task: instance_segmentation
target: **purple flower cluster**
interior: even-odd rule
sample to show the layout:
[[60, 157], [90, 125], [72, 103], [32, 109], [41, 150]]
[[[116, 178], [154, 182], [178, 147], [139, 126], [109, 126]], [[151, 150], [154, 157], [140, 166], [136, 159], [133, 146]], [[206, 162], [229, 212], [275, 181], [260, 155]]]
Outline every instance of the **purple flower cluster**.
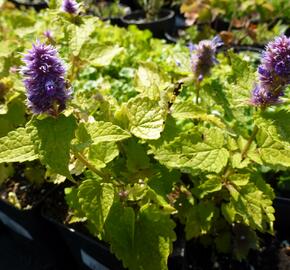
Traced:
[[61, 10], [62, 8], [62, 11], [72, 14], [76, 14], [78, 10], [78, 3], [76, 1], [72, 0], [63, 0]]
[[25, 78], [24, 83], [27, 93], [28, 105], [34, 113], [38, 114], [43, 113], [47, 113], [52, 115], [56, 115], [66, 108], [66, 101], [70, 98], [71, 92], [67, 88], [67, 84], [64, 77], [66, 72], [63, 62], [58, 57], [57, 51], [53, 46], [44, 44], [37, 41], [37, 44], [33, 44], [33, 48], [24, 56], [23, 60], [26, 65], [22, 67], [21, 71]]
[[284, 91], [286, 86], [290, 83], [290, 38], [287, 38], [284, 34], [283, 36], [278, 37], [273, 41], [268, 44], [262, 56], [261, 64], [258, 68], [259, 79], [259, 83], [255, 87], [252, 93], [251, 103], [256, 106], [264, 107], [275, 104], [280, 103], [280, 97], [284, 95]]
[[209, 74], [211, 69], [214, 65], [218, 63], [218, 62], [215, 55], [216, 53], [216, 49], [220, 46], [224, 44], [218, 35], [211, 40], [205, 40], [201, 41], [196, 45], [190, 44], [191, 58], [191, 65], [193, 73], [196, 79], [199, 81], [203, 80], [204, 77]]

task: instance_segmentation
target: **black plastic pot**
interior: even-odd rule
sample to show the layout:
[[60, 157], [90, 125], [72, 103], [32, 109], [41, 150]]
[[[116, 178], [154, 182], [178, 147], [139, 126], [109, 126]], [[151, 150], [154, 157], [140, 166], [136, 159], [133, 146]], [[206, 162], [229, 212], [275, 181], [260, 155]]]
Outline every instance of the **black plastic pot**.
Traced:
[[[62, 241], [57, 242], [57, 231], [52, 228], [49, 223], [42, 218], [40, 214], [40, 203], [36, 207], [30, 210], [20, 210], [6, 202], [0, 199], [0, 223], [2, 222], [8, 229], [10, 235], [9, 237], [11, 241], [16, 247], [25, 245], [37, 250], [42, 254], [42, 260], [48, 265], [56, 265], [63, 269], [69, 268], [70, 269], [74, 269], [72, 264], [73, 260], [70, 256], [65, 245]], [[55, 245], [56, 241], [58, 245]], [[53, 267], [48, 269], [54, 269]]]
[[147, 22], [143, 19], [145, 19], [145, 15], [144, 11], [138, 10], [131, 13], [123, 17], [122, 20], [124, 26], [135, 25], [140, 29], [143, 30], [148, 29], [152, 32], [154, 37], [160, 38], [164, 38], [165, 33], [171, 33], [174, 27], [174, 18], [175, 14], [173, 10], [162, 9], [159, 13], [159, 19], [156, 20], [151, 22]]
[[282, 238], [281, 237], [290, 241], [290, 198], [280, 197], [276, 197], [273, 203], [275, 210], [275, 228], [280, 238]]
[[[109, 246], [105, 243], [98, 240], [94, 238], [91, 238], [77, 231], [58, 222], [47, 216], [43, 212], [43, 217], [56, 227], [69, 248], [74, 258], [78, 263], [79, 269], [84, 270], [124, 270], [121, 262], [110, 251]], [[168, 266], [170, 270], [187, 270], [187, 264], [185, 256], [185, 251], [186, 241], [183, 239], [178, 239], [174, 244], [174, 249], [173, 254], [170, 255], [168, 262]]]
[[32, 8], [36, 10], [37, 11], [39, 11], [43, 9], [48, 8], [48, 6], [47, 2], [43, 1], [38, 2], [36, 3], [32, 1], [27, 0], [26, 2], [23, 2], [15, 0], [8, 0], [11, 2], [18, 8]]
[[137, 0], [120, 0], [120, 3], [124, 5], [128, 6], [132, 9], [130, 10], [137, 10], [139, 7], [140, 9], [140, 7]]
[[0, 221], [10, 229], [17, 234], [30, 241], [39, 241], [43, 236], [43, 230], [45, 226], [42, 221], [38, 214], [38, 208], [34, 208], [30, 210], [20, 210], [6, 202], [0, 199]]
[[121, 262], [110, 252], [109, 247], [100, 241], [96, 239], [90, 238], [83, 234], [54, 220], [51, 218], [46, 216], [43, 211], [43, 217], [55, 227], [59, 232], [62, 238], [66, 243], [72, 255], [77, 262], [80, 269], [85, 270], [91, 269], [92, 270], [120, 270], [124, 269]]
[[216, 18], [215, 20], [211, 22], [211, 28], [212, 28], [218, 32], [225, 31], [227, 31], [229, 29], [230, 23], [221, 19], [222, 18]]
[[255, 45], [231, 45], [231, 48], [233, 48], [234, 52], [252, 52], [260, 54], [262, 54], [265, 47], [265, 45], [253, 44]]

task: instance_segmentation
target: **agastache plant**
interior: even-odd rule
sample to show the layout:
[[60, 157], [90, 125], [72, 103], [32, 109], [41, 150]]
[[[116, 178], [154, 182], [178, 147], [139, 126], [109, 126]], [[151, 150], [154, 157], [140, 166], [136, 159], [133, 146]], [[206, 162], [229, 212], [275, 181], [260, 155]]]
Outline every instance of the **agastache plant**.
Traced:
[[266, 107], [275, 104], [281, 103], [280, 97], [284, 95], [284, 91], [286, 87], [290, 82], [290, 38], [287, 38], [284, 34], [283, 36], [278, 37], [273, 41], [268, 44], [264, 52], [261, 60], [261, 64], [258, 68], [259, 79], [259, 83], [255, 87], [252, 93], [251, 103], [256, 106], [262, 107]]
[[25, 55], [23, 59], [25, 66], [23, 66], [21, 71], [25, 78], [24, 83], [26, 90], [28, 105], [33, 112], [37, 114], [46, 113], [53, 115], [56, 115], [66, 108], [66, 101], [70, 98], [71, 92], [65, 80], [65, 74], [66, 70], [62, 61], [58, 56], [57, 50], [53, 46], [44, 44], [38, 41], [33, 46], [33, 48]]
[[[59, 114], [65, 107], [70, 94], [65, 79], [65, 68], [54, 47], [37, 42], [24, 58], [25, 65], [22, 69], [29, 107], [36, 113], [44, 113], [58, 117], [8, 117], [4, 119], [24, 118], [24, 121], [11, 122], [13, 130], [0, 129], [0, 164], [38, 160], [48, 169], [49, 181], [58, 184], [66, 178], [74, 184], [64, 191], [70, 209], [65, 218], [68, 223], [84, 221], [91, 234], [110, 244], [110, 249], [122, 260], [125, 268], [132, 270], [167, 270], [168, 256], [175, 252], [173, 242], [200, 238], [201, 242], [216, 244], [213, 252], [233, 252], [238, 259], [244, 259], [249, 249], [258, 246], [256, 231], [273, 233], [274, 211], [272, 204], [274, 196], [273, 190], [263, 179], [265, 167], [272, 172], [290, 169], [289, 144], [289, 113], [286, 109], [261, 113], [254, 112], [242, 99], [253, 90], [244, 82], [252, 78], [250, 63], [230, 51], [231, 65], [221, 63], [219, 71], [210, 79], [209, 74], [214, 71], [216, 49], [220, 42], [217, 38], [199, 43], [192, 51], [192, 64], [196, 88], [206, 80], [208, 93], [203, 99], [202, 106], [193, 106], [191, 88], [193, 75], [183, 71], [183, 66], [177, 69], [174, 62], [162, 61], [173, 54], [188, 57], [181, 48], [161, 43], [159, 50], [154, 51], [155, 43], [148, 39], [148, 44], [139, 50], [143, 37], [142, 32], [128, 31], [104, 24], [84, 15], [81, 19], [81, 29], [94, 28], [93, 35], [82, 35], [82, 45], [75, 51], [75, 35], [67, 34], [67, 38], [57, 40], [65, 59], [70, 60], [71, 74], [70, 81], [78, 85], [80, 90], [73, 103], [74, 108], [65, 114]], [[99, 69], [95, 68], [94, 59], [107, 58], [107, 50], [89, 50], [97, 45], [92, 36], [99, 36], [98, 46], [108, 48], [108, 32], [116, 35], [114, 53], [117, 61], [104, 61]], [[126, 76], [118, 79], [109, 70], [113, 69], [120, 72], [125, 62], [127, 66], [138, 67], [133, 89]], [[287, 67], [277, 53], [275, 68], [269, 69], [284, 85], [288, 79]], [[50, 17], [52, 21], [61, 20], [53, 31], [60, 33], [79, 26], [70, 27], [77, 15], [61, 14], [73, 20], [64, 20], [60, 17]], [[23, 98], [12, 84], [2, 102], [10, 111], [11, 97], [16, 96], [18, 105]], [[27, 37], [19, 37], [17, 50], [22, 51], [22, 44], [27, 42]], [[98, 85], [107, 80], [113, 87], [104, 88]], [[33, 36], [43, 31], [42, 22], [36, 30]], [[85, 67], [84, 72], [76, 72], [83, 62]], [[156, 78], [162, 78], [162, 85], [156, 85]], [[129, 51], [125, 54], [118, 54], [121, 48]], [[181, 240], [175, 236], [181, 227]], [[6, 83], [13, 82], [16, 76], [12, 75]], [[60, 12], [52, 12], [50, 16], [59, 16]], [[14, 31], [8, 22], [8, 33]], [[13, 39], [6, 43], [15, 47]], [[150, 59], [145, 63], [135, 59]], [[115, 94], [119, 84], [124, 86]], [[150, 78], [144, 83], [143, 77]], [[255, 125], [251, 134], [250, 126]], [[189, 76], [180, 78], [184, 73]], [[128, 40], [124, 43], [124, 34]], [[99, 81], [97, 85], [91, 81]]]
[[218, 63], [217, 59], [216, 58], [216, 49], [224, 44], [218, 35], [211, 40], [203, 40], [201, 41], [197, 44], [192, 44], [192, 42], [189, 46], [191, 55], [191, 67], [194, 77], [196, 84], [197, 91], [196, 96], [196, 103], [198, 103], [199, 95], [199, 86], [200, 82], [204, 79], [204, 77], [210, 74], [210, 71], [213, 66]]
[[78, 11], [78, 3], [76, 1], [72, 0], [63, 0], [61, 9], [65, 12], [71, 14], [76, 14]]

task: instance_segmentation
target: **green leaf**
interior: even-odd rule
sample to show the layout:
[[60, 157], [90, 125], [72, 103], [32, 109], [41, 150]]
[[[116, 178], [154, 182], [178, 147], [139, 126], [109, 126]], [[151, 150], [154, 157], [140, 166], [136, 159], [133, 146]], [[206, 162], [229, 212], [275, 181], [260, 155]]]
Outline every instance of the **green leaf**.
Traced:
[[257, 117], [255, 122], [259, 128], [259, 131], [257, 137], [258, 150], [263, 161], [269, 165], [281, 165], [286, 167], [290, 167], [290, 138], [289, 140], [290, 129], [289, 127], [290, 123], [289, 119], [290, 113], [286, 111], [280, 111], [278, 112], [267, 112], [261, 113], [259, 117]]
[[273, 137], [282, 142], [286, 142], [290, 143], [290, 112], [285, 110], [280, 110], [282, 111], [267, 111], [260, 113], [259, 117], [258, 117], [254, 120], [258, 127], [265, 129], [265, 131]]
[[89, 63], [91, 65], [97, 67], [102, 67], [110, 65], [113, 59], [124, 51], [124, 48], [122, 48], [117, 45], [103, 45], [96, 43], [88, 43], [83, 45], [83, 47], [80, 53], [80, 58], [85, 61]]
[[176, 102], [174, 103], [171, 109], [171, 114], [174, 118], [179, 119], [199, 119], [213, 124], [218, 127], [223, 128], [225, 128], [225, 124], [217, 117], [213, 115], [207, 114], [207, 112], [202, 108], [194, 104], [191, 100], [186, 100], [188, 101]]
[[97, 18], [93, 17], [84, 20], [84, 23], [79, 26], [75, 25], [69, 25], [69, 31], [71, 31], [71, 35], [72, 37], [69, 42], [70, 42], [70, 48], [74, 56], [78, 56], [80, 53], [84, 44], [90, 40], [90, 37], [95, 30], [96, 30], [96, 26]]
[[223, 213], [226, 219], [231, 223], [235, 220], [239, 220], [242, 219], [244, 224], [249, 226], [254, 229], [257, 229], [261, 231], [266, 231], [273, 232], [274, 210], [272, 204], [272, 199], [260, 190], [253, 184], [249, 182], [249, 184], [239, 187], [228, 184], [227, 187], [230, 193], [231, 197], [230, 202], [227, 206], [223, 206]]
[[193, 193], [198, 197], [201, 199], [205, 197], [207, 195], [214, 192], [218, 191], [222, 189], [222, 183], [220, 178], [216, 176], [211, 176], [213, 177], [210, 177], [204, 181], [199, 185], [193, 189]]
[[79, 150], [81, 150], [87, 147], [92, 144], [97, 144], [105, 142], [114, 142], [123, 140], [128, 138], [131, 136], [130, 133], [113, 124], [110, 122], [96, 121], [98, 122], [88, 123], [83, 124], [85, 123], [80, 124], [77, 130], [76, 134], [77, 140], [77, 144], [73, 146], [75, 147]]
[[186, 235], [186, 239], [190, 240], [189, 239], [197, 237], [204, 234], [208, 233], [213, 223], [213, 220], [215, 215], [216, 209], [213, 203], [209, 201], [205, 201], [193, 206], [193, 207], [188, 213], [186, 217], [185, 231]]
[[169, 203], [169, 199], [168, 196], [172, 191], [174, 189], [174, 185], [180, 181], [180, 179], [181, 175], [179, 171], [175, 170], [168, 170], [166, 167], [162, 166], [155, 166], [155, 169], [152, 177], [149, 177], [148, 184], [149, 188], [150, 186], [149, 193], [153, 194], [152, 195], [150, 199], [160, 205], [163, 209], [169, 213], [176, 211]]
[[[130, 262], [136, 260], [135, 253], [131, 253], [132, 250], [137, 251], [133, 249], [135, 234], [135, 214], [133, 208], [129, 207], [125, 207], [120, 204], [116, 202], [112, 205], [111, 210], [104, 226], [104, 240], [110, 243], [111, 249], [116, 256], [122, 261], [124, 266], [126, 267], [134, 263]], [[138, 267], [134, 268], [132, 266], [131, 270], [138, 269]]]
[[167, 198], [167, 195], [171, 192], [173, 188], [175, 183], [179, 182], [181, 175], [179, 171], [175, 170], [168, 170], [166, 167], [162, 166], [157, 166], [156, 164], [154, 174], [153, 176], [149, 178], [148, 183], [149, 187], [155, 191], [156, 193], [164, 198]]
[[101, 67], [109, 65], [116, 56], [121, 54], [124, 50], [124, 49], [117, 46], [106, 46], [102, 48], [101, 47], [98, 54], [94, 60], [89, 63], [94, 66]]
[[231, 79], [231, 83], [228, 87], [228, 93], [230, 101], [232, 108], [238, 108], [242, 106], [248, 106], [248, 102], [250, 98], [251, 91], [253, 90], [254, 84], [256, 80], [256, 75], [250, 63], [242, 59], [239, 55], [234, 53], [233, 51], [229, 51], [229, 55], [231, 59], [232, 72]]
[[8, 133], [7, 136], [0, 138], [0, 163], [9, 162], [18, 162], [31, 161], [36, 159], [40, 156], [35, 151], [35, 147], [33, 142], [31, 138], [31, 133], [36, 132], [29, 126], [25, 128], [19, 128], [15, 130]]
[[231, 161], [233, 168], [237, 168], [239, 169], [248, 167], [252, 162], [253, 161], [261, 165], [263, 165], [263, 163], [258, 152], [256, 143], [252, 142], [247, 152], [247, 153], [246, 157], [242, 157], [242, 153], [245, 148], [248, 141], [242, 137], [240, 136], [237, 141], [234, 141], [236, 145], [237, 149], [232, 149], [233, 151], [238, 150], [238, 151], [233, 153], [230, 158], [231, 158]]
[[0, 133], [0, 137], [5, 136], [6, 136], [9, 131], [13, 130], [21, 125], [24, 125], [26, 120], [25, 118], [25, 114], [26, 108], [23, 101], [20, 97], [17, 96], [11, 100], [7, 105], [7, 113], [5, 114], [0, 114], [0, 127], [1, 125]]
[[123, 146], [126, 152], [126, 157], [127, 157], [126, 161], [128, 170], [132, 172], [138, 171], [144, 169], [146, 169], [150, 167], [150, 160], [147, 154], [145, 147], [136, 141], [131, 139], [124, 143]]
[[258, 238], [255, 232], [249, 227], [242, 224], [236, 224], [233, 228], [233, 235], [234, 233], [233, 240], [233, 252], [235, 256], [238, 260], [246, 259], [250, 249], [254, 249], [254, 250], [258, 248]]
[[221, 211], [223, 215], [229, 224], [233, 224], [235, 222], [236, 218], [236, 211], [232, 204], [224, 203], [222, 203], [221, 207]]
[[135, 84], [136, 90], [142, 94], [144, 96], [146, 96], [150, 98], [150, 99], [157, 100], [160, 98], [160, 92], [170, 85], [168, 84], [160, 74], [160, 72], [155, 64], [151, 62], [147, 62], [143, 63], [139, 66], [135, 76]]
[[124, 266], [132, 270], [166, 270], [168, 257], [172, 249], [172, 243], [176, 238], [174, 231], [174, 222], [170, 219], [170, 215], [163, 212], [157, 207], [153, 205], [146, 205], [142, 206], [135, 220], [134, 216], [134, 212], [132, 208], [124, 207], [117, 203], [112, 209], [105, 226], [105, 231], [106, 237], [109, 241], [112, 249], [118, 258], [122, 259]]
[[34, 139], [41, 161], [46, 165], [54, 172], [60, 174], [69, 178], [71, 177], [68, 167], [70, 158], [70, 145], [73, 138], [76, 126], [76, 122], [74, 117], [72, 115], [67, 117], [60, 115], [57, 119], [50, 117], [41, 120], [37, 120], [33, 121], [33, 125], [37, 131], [37, 133]]
[[281, 165], [286, 167], [290, 167], [290, 144], [279, 141], [275, 135], [273, 136], [271, 132], [270, 132], [265, 128], [261, 128], [257, 136], [257, 142], [259, 147], [258, 150], [260, 154], [261, 159], [266, 163], [270, 165]]
[[214, 79], [211, 77], [203, 86], [203, 91], [204, 91], [213, 99], [216, 104], [222, 106], [222, 110], [224, 110], [226, 119], [233, 119], [233, 113], [230, 105], [231, 105], [225, 93], [223, 77], [222, 75], [218, 75], [218, 78]]
[[70, 218], [69, 223], [80, 222], [82, 221], [83, 222], [87, 219], [82, 211], [81, 206], [79, 202], [77, 194], [78, 194], [78, 188], [76, 187], [69, 187], [64, 189], [66, 203], [67, 203], [70, 209], [73, 213], [73, 216]]
[[109, 214], [111, 208], [113, 204], [115, 192], [112, 184], [108, 183], [101, 183], [95, 180], [89, 179], [81, 183], [78, 189], [78, 194], [77, 194], [82, 211], [85, 215], [90, 223], [91, 223], [90, 228], [94, 227], [96, 235], [101, 236], [103, 229], [103, 227]]
[[231, 236], [230, 232], [221, 232], [223, 233], [219, 233], [217, 237], [215, 239], [216, 249], [217, 247], [218, 252], [226, 253], [230, 253], [231, 249]]
[[234, 174], [229, 177], [229, 181], [235, 185], [236, 186], [243, 186], [248, 184], [249, 183], [250, 175], [248, 174]]
[[97, 168], [102, 168], [106, 167], [106, 164], [113, 160], [113, 159], [119, 155], [119, 151], [117, 145], [113, 142], [102, 142], [100, 143], [91, 145], [89, 148], [89, 153], [88, 158], [90, 162], [94, 164]]
[[204, 135], [204, 141], [194, 144], [190, 141], [185, 141], [181, 138], [176, 139], [173, 143], [160, 148], [154, 151], [155, 158], [161, 163], [171, 168], [181, 168], [195, 170], [202, 170], [210, 172], [220, 172], [224, 168], [227, 163], [229, 156], [228, 151], [223, 147], [224, 143], [224, 135], [222, 131], [218, 129], [214, 128], [206, 131]]
[[167, 198], [160, 195], [152, 189], [148, 188], [147, 195], [146, 193], [146, 198], [149, 198], [150, 200], [158, 205], [159, 205], [160, 209], [161, 209], [166, 213], [170, 214], [177, 213], [177, 210], [169, 203]]
[[162, 131], [164, 127], [165, 116], [165, 112], [162, 108], [157, 101], [150, 100], [148, 97], [142, 97], [138, 96], [135, 98], [130, 100], [127, 105], [128, 111], [128, 115], [130, 131], [137, 137], [144, 139], [154, 140], [159, 138]]
[[140, 265], [143, 266], [145, 270], [160, 270], [167, 269], [167, 263], [168, 257], [172, 250], [172, 244], [176, 237], [174, 231], [175, 223], [171, 220], [170, 215], [163, 212], [157, 207], [152, 206], [148, 205], [144, 205], [140, 210], [140, 214], [136, 223], [135, 238], [135, 243], [134, 247], [137, 247], [137, 260], [136, 269], [141, 269]]

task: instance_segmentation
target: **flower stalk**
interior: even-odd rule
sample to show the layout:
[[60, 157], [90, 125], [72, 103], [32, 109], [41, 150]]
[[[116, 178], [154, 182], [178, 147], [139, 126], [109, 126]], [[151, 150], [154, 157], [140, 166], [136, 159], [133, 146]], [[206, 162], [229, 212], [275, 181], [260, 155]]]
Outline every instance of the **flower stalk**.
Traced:
[[102, 178], [106, 179], [107, 177], [104, 173], [99, 170], [92, 164], [86, 159], [87, 158], [80, 153], [75, 151], [73, 153], [75, 157], [76, 158], [82, 163], [90, 170]]
[[255, 124], [252, 134], [248, 140], [244, 148], [241, 153], [242, 161], [246, 158], [248, 152], [257, 134], [259, 129], [258, 128]]

